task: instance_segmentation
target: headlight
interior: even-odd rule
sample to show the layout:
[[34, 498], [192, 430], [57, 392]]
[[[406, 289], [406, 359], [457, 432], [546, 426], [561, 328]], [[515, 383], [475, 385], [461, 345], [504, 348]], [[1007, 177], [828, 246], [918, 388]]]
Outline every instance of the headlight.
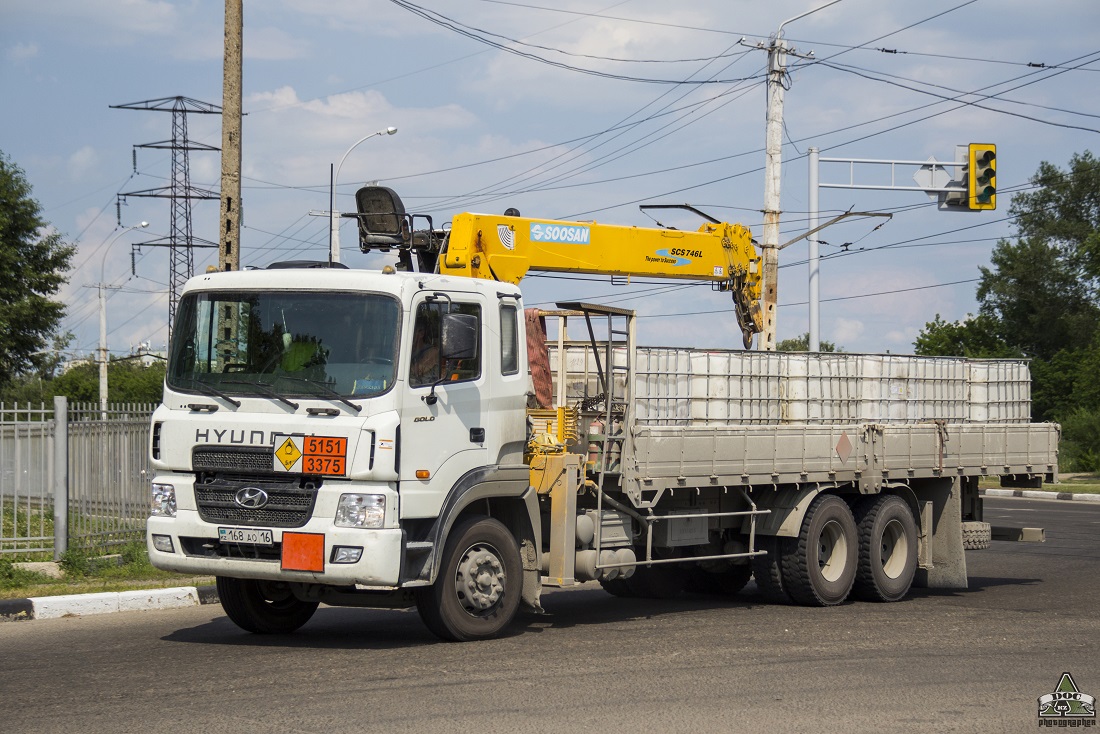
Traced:
[[361, 494], [341, 494], [335, 518], [335, 525], [339, 527], [382, 528], [384, 524], [386, 503], [385, 495]]
[[177, 508], [175, 488], [174, 485], [168, 484], [152, 483], [151, 516], [170, 517], [175, 517]]

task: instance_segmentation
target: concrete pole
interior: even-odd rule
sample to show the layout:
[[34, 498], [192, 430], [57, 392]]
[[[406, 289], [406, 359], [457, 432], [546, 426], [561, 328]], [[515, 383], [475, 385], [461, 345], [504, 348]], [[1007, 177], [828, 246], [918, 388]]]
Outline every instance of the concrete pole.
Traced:
[[222, 141], [220, 202], [219, 269], [223, 271], [240, 270], [241, 178], [242, 76], [243, 18], [242, 0], [225, 0], [222, 124]]
[[105, 262], [111, 246], [122, 235], [135, 229], [148, 227], [149, 223], [144, 221], [139, 224], [124, 228], [107, 241], [103, 247], [103, 254], [101, 260], [101, 277], [98, 285], [99, 319], [100, 332], [98, 353], [99, 371], [99, 391], [101, 419], [106, 421], [107, 413], [108, 385], [108, 377], [107, 373], [108, 357], [106, 322], [106, 300], [105, 291], [109, 288], [118, 288], [114, 286], [107, 286], [105, 279]]
[[[820, 335], [819, 318], [820, 304], [819, 281], [819, 243], [816, 233], [808, 238], [809, 257], [808, 258], [809, 342], [808, 348], [810, 352], [820, 352]], [[819, 204], [819, 149], [811, 146], [808, 150], [809, 166], [809, 216], [808, 229], [812, 231], [818, 226]]]
[[105, 295], [106, 285], [101, 278], [98, 288], [99, 316], [99, 347], [98, 351], [99, 375], [99, 397], [101, 420], [105, 421], [107, 417], [108, 383], [107, 366], [108, 359], [107, 344], [106, 313], [106, 300]]
[[68, 441], [67, 396], [54, 396], [54, 454], [53, 458], [54, 496], [53, 514], [54, 520], [54, 560], [59, 561], [68, 547]]
[[764, 216], [762, 249], [763, 271], [763, 330], [757, 347], [762, 351], [774, 351], [776, 347], [776, 321], [781, 169], [781, 160], [785, 63], [787, 46], [785, 40], [777, 35], [769, 51], [769, 71], [767, 83], [768, 97], [767, 112]]

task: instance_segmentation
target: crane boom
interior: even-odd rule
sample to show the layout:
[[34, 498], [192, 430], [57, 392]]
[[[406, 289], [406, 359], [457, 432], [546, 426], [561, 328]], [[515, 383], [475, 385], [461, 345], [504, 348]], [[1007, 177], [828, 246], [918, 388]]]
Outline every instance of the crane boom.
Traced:
[[[754, 246], [750, 231], [740, 224], [706, 222], [696, 231], [636, 227], [577, 221], [564, 221], [516, 216], [461, 213], [454, 216], [436, 266], [440, 273], [518, 284], [529, 271], [651, 277], [712, 282], [718, 290], [731, 292], [746, 348], [751, 347], [753, 335], [762, 331], [760, 258]], [[395, 246], [417, 249], [417, 241], [397, 194], [383, 187], [368, 187], [357, 193], [362, 247], [383, 244], [389, 236]], [[394, 228], [400, 219], [404, 229], [398, 233]]]
[[759, 260], [748, 229], [738, 224], [704, 223], [696, 232], [583, 222], [563, 221], [510, 216], [463, 213], [454, 216], [446, 250], [440, 261], [440, 272], [517, 283], [530, 271], [560, 272], [710, 281], [732, 292], [747, 345], [763, 327], [759, 307], [760, 289]]

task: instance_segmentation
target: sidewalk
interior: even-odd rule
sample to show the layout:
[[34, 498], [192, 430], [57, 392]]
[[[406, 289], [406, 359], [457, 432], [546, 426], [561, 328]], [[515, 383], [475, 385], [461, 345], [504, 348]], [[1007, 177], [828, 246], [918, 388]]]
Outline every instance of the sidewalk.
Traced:
[[1057, 492], [1042, 490], [1029, 490], [989, 488], [991, 489], [979, 489], [979, 494], [992, 497], [1013, 497], [1033, 499], [1061, 500], [1095, 502], [1100, 502], [1100, 494]]
[[194, 606], [219, 603], [215, 585], [196, 587], [182, 587], [115, 592], [107, 592], [0, 600], [0, 622], [88, 615], [128, 611], [144, 611]]

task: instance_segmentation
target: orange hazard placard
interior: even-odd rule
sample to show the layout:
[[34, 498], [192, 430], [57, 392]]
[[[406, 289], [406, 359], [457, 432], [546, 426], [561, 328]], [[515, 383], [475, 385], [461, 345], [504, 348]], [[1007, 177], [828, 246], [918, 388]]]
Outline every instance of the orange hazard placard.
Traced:
[[281, 567], [284, 570], [324, 572], [325, 564], [325, 538], [324, 534], [308, 533], [284, 532], [282, 536]]
[[277, 435], [274, 454], [274, 470], [318, 475], [343, 476], [347, 474], [347, 449], [348, 439], [344, 437], [287, 435]]

